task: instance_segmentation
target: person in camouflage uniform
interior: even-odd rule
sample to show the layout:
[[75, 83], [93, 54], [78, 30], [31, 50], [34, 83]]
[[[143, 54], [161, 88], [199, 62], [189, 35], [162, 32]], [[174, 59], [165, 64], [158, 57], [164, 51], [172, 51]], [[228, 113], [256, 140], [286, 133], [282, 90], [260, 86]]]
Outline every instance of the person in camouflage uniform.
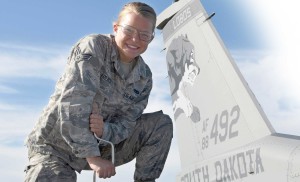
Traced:
[[[134, 181], [155, 181], [161, 174], [168, 154], [172, 138], [173, 130], [172, 122], [169, 116], [164, 114], [160, 111], [154, 113], [142, 114], [147, 104], [152, 85], [152, 72], [140, 55], [146, 50], [154, 35], [154, 29], [156, 22], [156, 15], [153, 9], [145, 3], [133, 2], [125, 5], [121, 11], [117, 21], [113, 25], [114, 35], [90, 35], [83, 38], [76, 43], [71, 52], [64, 73], [56, 84], [55, 91], [33, 130], [28, 136], [26, 142], [28, 149], [29, 164], [26, 169], [25, 182], [40, 181], [59, 181], [70, 182], [76, 181], [76, 173], [86, 169], [93, 169], [100, 178], [108, 178], [116, 174], [115, 167], [126, 163], [136, 158], [136, 168], [134, 176]], [[99, 145], [94, 133], [99, 137], [115, 144], [115, 165], [111, 161], [110, 147], [100, 141]]]

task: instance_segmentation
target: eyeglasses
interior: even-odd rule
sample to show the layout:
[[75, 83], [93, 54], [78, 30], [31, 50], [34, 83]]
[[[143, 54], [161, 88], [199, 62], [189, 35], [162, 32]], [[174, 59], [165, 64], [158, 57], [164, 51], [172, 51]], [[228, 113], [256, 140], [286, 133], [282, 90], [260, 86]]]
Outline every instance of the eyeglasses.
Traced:
[[154, 33], [150, 33], [146, 31], [140, 31], [133, 27], [128, 25], [116, 25], [122, 28], [122, 32], [127, 35], [132, 37], [133, 35], [137, 33], [139, 35], [139, 39], [146, 42], [150, 42], [154, 37]]

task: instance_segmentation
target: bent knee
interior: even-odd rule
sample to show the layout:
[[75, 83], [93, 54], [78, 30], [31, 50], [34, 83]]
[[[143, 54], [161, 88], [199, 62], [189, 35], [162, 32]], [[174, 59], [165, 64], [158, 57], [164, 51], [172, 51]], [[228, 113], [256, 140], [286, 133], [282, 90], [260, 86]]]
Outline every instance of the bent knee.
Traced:
[[165, 134], [171, 134], [169, 135], [173, 136], [173, 124], [172, 120], [169, 115], [165, 114], [161, 112], [161, 113], [158, 120], [156, 121], [159, 121], [159, 126], [160, 130], [163, 130]]
[[152, 128], [156, 130], [163, 130], [169, 133], [172, 133], [173, 131], [173, 124], [172, 119], [168, 116], [170, 115], [165, 114], [161, 111], [158, 111], [158, 112], [143, 114], [140, 120], [142, 124], [148, 126], [145, 128]]
[[173, 124], [172, 120], [169, 115], [165, 114], [164, 115], [163, 113], [162, 118], [163, 123], [169, 127], [171, 127], [172, 131], [173, 129]]

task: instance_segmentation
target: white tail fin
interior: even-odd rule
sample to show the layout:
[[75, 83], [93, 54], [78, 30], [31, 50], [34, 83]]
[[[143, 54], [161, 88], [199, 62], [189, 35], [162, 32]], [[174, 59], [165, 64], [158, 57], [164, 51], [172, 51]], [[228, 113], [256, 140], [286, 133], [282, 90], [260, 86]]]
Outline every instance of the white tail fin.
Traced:
[[211, 22], [210, 21], [211, 16], [207, 15], [199, 0], [182, 0], [176, 2], [161, 14], [158, 18], [158, 28], [163, 29], [163, 36], [166, 49], [168, 69], [173, 106], [182, 167], [190, 166], [196, 161], [204, 160], [234, 149], [261, 138], [275, 132], [250, 89], [236, 66]]

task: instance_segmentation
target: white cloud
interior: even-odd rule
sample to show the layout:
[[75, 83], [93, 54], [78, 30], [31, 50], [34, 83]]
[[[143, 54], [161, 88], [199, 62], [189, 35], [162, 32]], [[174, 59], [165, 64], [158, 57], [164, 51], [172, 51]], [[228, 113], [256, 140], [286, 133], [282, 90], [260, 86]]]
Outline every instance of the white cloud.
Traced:
[[8, 44], [0, 43], [0, 94], [6, 94], [7, 99], [6, 103], [0, 102], [0, 121], [1, 125], [0, 136], [0, 146], [1, 148], [0, 157], [1, 162], [6, 165], [0, 168], [2, 172], [1, 181], [23, 181], [24, 175], [23, 171], [27, 162], [27, 152], [22, 143], [33, 127], [37, 119], [42, 108], [29, 108], [9, 102], [9, 97], [13, 98], [15, 94], [19, 94], [21, 92], [10, 86], [7, 86], [8, 83], [14, 83], [19, 82], [18, 78], [28, 77], [28, 82], [32, 78], [41, 78], [53, 80], [57, 79], [63, 68], [66, 61], [66, 52], [64, 49], [56, 50], [49, 47], [39, 47]]
[[1, 148], [0, 152], [0, 156], [1, 162], [2, 164], [0, 168], [1, 172], [1, 181], [24, 181], [24, 172], [25, 166], [27, 159], [27, 152], [24, 147], [10, 147], [3, 145], [0, 142], [0, 148]]
[[12, 110], [0, 111], [0, 116], [1, 114], [0, 121], [1, 125], [0, 136], [0, 144], [9, 146], [12, 145], [23, 145], [23, 142], [33, 127], [37, 120], [39, 115], [40, 110], [36, 110], [25, 108], [22, 110], [18, 110], [14, 109]]
[[15, 110], [16, 106], [14, 105], [7, 104], [1, 103], [0, 104], [0, 111], [4, 111]]
[[7, 86], [1, 85], [0, 86], [0, 93], [13, 94], [20, 92], [15, 89]]
[[[300, 113], [300, 86], [299, 82], [300, 74], [298, 70], [300, 66], [299, 44], [300, 40], [300, 25], [298, 20], [299, 14], [299, 6], [296, 2], [291, 0], [283, 1], [276, 1], [267, 0], [263, 1], [257, 0], [247, 0], [240, 3], [250, 17], [252, 15], [253, 24], [260, 28], [269, 45], [270, 50], [261, 55], [259, 51], [244, 55], [252, 58], [247, 61], [244, 60], [237, 63], [253, 91], [256, 95], [271, 122], [277, 131], [290, 134], [300, 135], [300, 123], [298, 125]], [[260, 55], [259, 57], [254, 57], [250, 55]]]
[[[238, 65], [241, 71], [265, 112], [277, 132], [291, 134], [300, 135], [300, 126], [298, 122], [300, 114], [300, 98], [297, 93], [300, 91], [298, 87], [299, 85], [296, 79], [291, 76], [289, 70], [284, 70], [284, 66], [282, 66], [282, 60], [280, 57], [273, 55], [265, 55], [253, 61], [237, 61]], [[256, 52], [252, 52], [251, 54], [256, 54]]]
[[[37, 48], [25, 45], [23, 46], [15, 46], [10, 44], [4, 45], [3, 42], [0, 46], [0, 52], [2, 52], [0, 55], [0, 81], [14, 78], [18, 78], [31, 77], [49, 79], [53, 80], [57, 80], [59, 75], [62, 71], [66, 63], [66, 59], [68, 54], [67, 50], [63, 48], [59, 50], [48, 48], [50, 49], [38, 47]], [[1, 87], [5, 88], [5, 85], [1, 86]]]
[[25, 108], [21, 106], [17, 105], [9, 104], [5, 105], [0, 103], [0, 121], [1, 125], [0, 136], [0, 161], [6, 165], [1, 165], [0, 169], [1, 171], [1, 181], [24, 181], [24, 170], [27, 163], [27, 151], [24, 145], [24, 140], [27, 135], [31, 130], [37, 120], [39, 114], [39, 110], [35, 110], [32, 108]]

